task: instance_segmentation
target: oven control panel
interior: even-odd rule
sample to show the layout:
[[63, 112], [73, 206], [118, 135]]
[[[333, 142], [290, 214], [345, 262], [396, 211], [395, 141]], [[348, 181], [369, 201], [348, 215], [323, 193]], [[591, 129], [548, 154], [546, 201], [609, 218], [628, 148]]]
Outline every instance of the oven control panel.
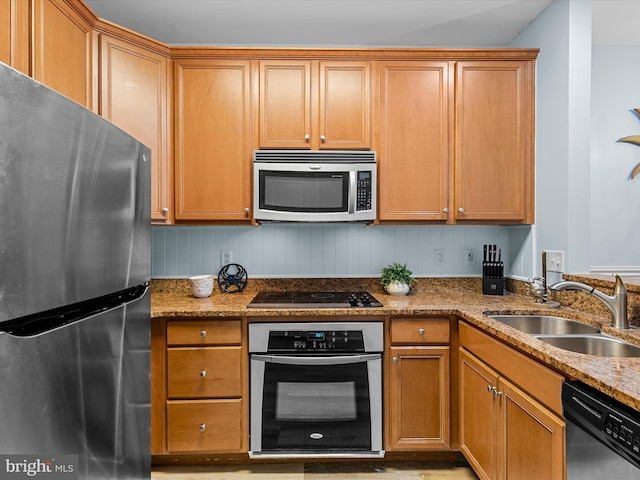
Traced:
[[269, 331], [268, 352], [272, 353], [279, 352], [325, 352], [329, 353], [352, 352], [364, 352], [364, 341], [362, 331], [354, 330], [306, 330], [302, 331], [298, 330], [293, 331]]

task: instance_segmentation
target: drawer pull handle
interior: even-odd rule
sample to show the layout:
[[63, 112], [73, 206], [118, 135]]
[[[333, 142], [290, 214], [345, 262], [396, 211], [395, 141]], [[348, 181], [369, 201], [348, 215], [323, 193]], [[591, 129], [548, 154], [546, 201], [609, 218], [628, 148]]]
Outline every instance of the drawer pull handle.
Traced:
[[206, 337], [207, 333], [207, 331], [206, 330], [202, 330], [200, 333], [201, 337], [204, 337], [202, 338]]
[[200, 432], [205, 432], [206, 428], [206, 424], [201, 424], [199, 428], [200, 430]]
[[205, 378], [206, 376], [206, 370], [204, 370], [200, 372], [200, 374], [201, 378]]
[[425, 329], [423, 328], [421, 328], [418, 330], [419, 334], [420, 335], [424, 335], [425, 333]]

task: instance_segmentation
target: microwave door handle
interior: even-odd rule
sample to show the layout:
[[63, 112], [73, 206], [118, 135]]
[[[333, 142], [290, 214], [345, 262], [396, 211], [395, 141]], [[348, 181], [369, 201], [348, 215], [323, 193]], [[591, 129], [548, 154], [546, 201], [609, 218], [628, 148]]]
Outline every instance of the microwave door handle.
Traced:
[[327, 365], [350, 364], [379, 359], [381, 358], [381, 354], [367, 354], [359, 355], [337, 356], [315, 357], [297, 356], [267, 355], [251, 354], [251, 360], [255, 360], [279, 364], [294, 365], [301, 365], [305, 366], [312, 365]]
[[352, 170], [349, 173], [349, 184], [348, 207], [348, 213], [352, 214], [355, 213], [355, 206], [357, 194], [356, 185], [356, 171]]

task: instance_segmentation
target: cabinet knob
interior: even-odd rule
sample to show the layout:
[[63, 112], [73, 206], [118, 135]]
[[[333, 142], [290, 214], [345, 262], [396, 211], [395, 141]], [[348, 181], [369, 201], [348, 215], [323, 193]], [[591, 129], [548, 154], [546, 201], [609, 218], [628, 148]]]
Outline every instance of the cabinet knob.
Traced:
[[449, 213], [449, 210], [446, 206], [443, 210], [444, 213]]
[[168, 214], [169, 210], [167, 207], [164, 207], [162, 210], [162, 214], [166, 216]]
[[392, 361], [394, 362], [392, 363], [398, 363], [398, 359], [397, 357], [393, 357]]
[[325, 142], [326, 140], [326, 139], [325, 135], [320, 135], [320, 138], [321, 142]]
[[205, 378], [206, 376], [206, 370], [204, 370], [200, 372], [200, 374], [201, 378]]
[[310, 136], [311, 135], [307, 134], [304, 136], [304, 140], [308, 142], [310, 140]]
[[418, 332], [421, 336], [425, 334], [425, 329], [423, 328], [419, 328]]
[[201, 337], [203, 337], [203, 338], [207, 336], [207, 332], [206, 330], [202, 330], [200, 333]]
[[460, 213], [464, 213], [464, 210], [461, 206], [459, 209], [458, 207], [458, 212]]
[[200, 432], [205, 432], [206, 428], [206, 424], [201, 424], [199, 428]]
[[248, 215], [250, 211], [251, 210], [247, 207], [248, 208], [244, 208], [244, 211], [245, 215]]
[[503, 392], [497, 390], [495, 386], [487, 385], [487, 391], [491, 393], [492, 393], [493, 397], [495, 398], [503, 395]]

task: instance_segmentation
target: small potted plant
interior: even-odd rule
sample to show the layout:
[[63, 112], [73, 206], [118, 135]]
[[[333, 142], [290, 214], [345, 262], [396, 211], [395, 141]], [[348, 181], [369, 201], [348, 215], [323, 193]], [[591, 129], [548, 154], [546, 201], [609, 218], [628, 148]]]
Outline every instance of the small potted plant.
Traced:
[[415, 280], [412, 276], [412, 272], [405, 266], [398, 263], [394, 263], [382, 269], [381, 273], [380, 282], [387, 292], [391, 295], [406, 295], [410, 289]]

